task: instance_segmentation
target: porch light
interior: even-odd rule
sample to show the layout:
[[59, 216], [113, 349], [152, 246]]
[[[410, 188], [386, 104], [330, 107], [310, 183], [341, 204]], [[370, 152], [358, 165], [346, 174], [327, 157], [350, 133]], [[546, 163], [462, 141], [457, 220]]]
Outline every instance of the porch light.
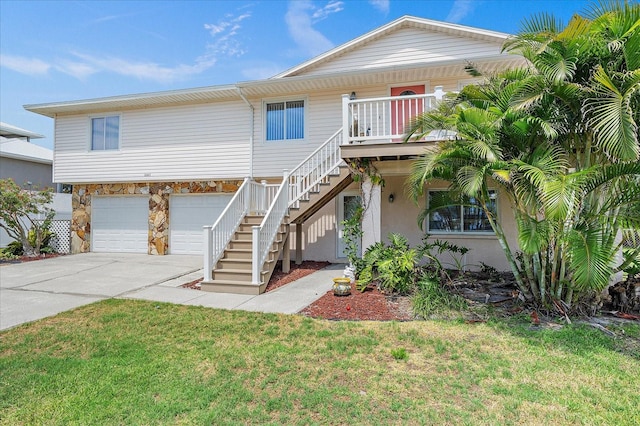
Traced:
[[354, 91], [352, 91], [349, 98], [351, 100], [355, 100], [356, 98], [356, 92]]
[[395, 198], [393, 193], [391, 193], [388, 198], [389, 203], [393, 203]]

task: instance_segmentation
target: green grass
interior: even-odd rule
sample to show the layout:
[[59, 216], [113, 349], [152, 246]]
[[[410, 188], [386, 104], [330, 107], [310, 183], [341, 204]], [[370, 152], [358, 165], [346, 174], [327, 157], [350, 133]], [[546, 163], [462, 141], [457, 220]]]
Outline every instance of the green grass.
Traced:
[[[511, 321], [480, 324], [429, 321], [400, 323], [319, 321], [299, 316], [273, 315], [111, 299], [0, 333], [0, 424], [432, 424], [639, 424], [640, 355], [636, 346], [626, 346], [590, 327], [572, 326], [557, 330], [529, 331], [527, 325]], [[626, 335], [638, 340], [638, 328], [630, 327]], [[398, 362], [398, 347], [405, 351]]]

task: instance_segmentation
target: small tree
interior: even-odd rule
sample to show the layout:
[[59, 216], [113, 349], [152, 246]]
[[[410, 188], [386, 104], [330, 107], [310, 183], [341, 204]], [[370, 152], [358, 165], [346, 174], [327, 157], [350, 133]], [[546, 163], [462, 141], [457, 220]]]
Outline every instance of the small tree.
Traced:
[[[46, 236], [55, 212], [48, 206], [52, 201], [53, 195], [50, 189], [32, 191], [22, 189], [11, 179], [2, 179], [0, 183], [0, 225], [7, 233], [11, 237], [22, 244], [24, 256], [39, 256], [42, 244]], [[29, 230], [33, 232], [35, 238], [29, 239]], [[43, 220], [37, 216], [44, 217]]]

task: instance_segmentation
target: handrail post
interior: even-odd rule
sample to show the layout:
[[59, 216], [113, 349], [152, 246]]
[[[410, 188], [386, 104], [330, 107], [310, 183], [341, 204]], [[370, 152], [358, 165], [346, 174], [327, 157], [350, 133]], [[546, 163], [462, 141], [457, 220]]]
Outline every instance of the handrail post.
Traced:
[[[249, 214], [252, 206], [251, 205], [251, 187], [252, 186], [248, 185], [245, 192], [244, 196], [244, 202], [245, 214]], [[245, 181], [245, 182], [250, 180], [250, 178], [246, 176]]]
[[435, 86], [435, 89], [433, 95], [438, 102], [442, 100], [446, 92], [443, 91], [443, 86]]
[[350, 95], [346, 94], [342, 94], [342, 120], [343, 126], [342, 124], [343, 138], [343, 144], [347, 144], [349, 141], [350, 122], [349, 115], [349, 105]]
[[204, 225], [203, 228], [203, 237], [205, 246], [203, 251], [204, 255], [203, 270], [204, 268], [204, 282], [212, 282], [212, 271], [213, 267], [212, 263], [213, 251], [213, 239], [212, 226], [208, 226]]
[[253, 226], [252, 229], [252, 284], [259, 285], [260, 283], [260, 271], [263, 266], [259, 264], [260, 262], [260, 226]]
[[286, 195], [286, 201], [287, 207], [289, 202], [290, 196], [290, 188], [291, 186], [289, 180], [289, 171], [286, 169], [284, 169], [283, 172], [283, 181], [285, 181], [287, 182], [286, 191], [285, 189]]
[[261, 194], [259, 200], [260, 198], [260, 211], [263, 215], [267, 210], [267, 181], [265, 180], [261, 180]]

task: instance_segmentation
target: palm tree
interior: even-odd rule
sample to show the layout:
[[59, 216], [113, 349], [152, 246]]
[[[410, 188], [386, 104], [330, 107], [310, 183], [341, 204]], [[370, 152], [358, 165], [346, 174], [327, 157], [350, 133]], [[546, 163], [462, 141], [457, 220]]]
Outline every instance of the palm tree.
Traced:
[[[522, 32], [505, 44], [505, 50], [524, 56], [531, 64], [530, 68], [508, 71], [490, 78], [482, 85], [466, 87], [455, 100], [417, 118], [406, 138], [419, 137], [434, 129], [448, 129], [457, 132], [457, 140], [443, 142], [414, 163], [408, 187], [415, 198], [421, 196], [425, 183], [436, 178], [448, 180], [453, 190], [480, 200], [525, 298], [566, 311], [574, 301], [589, 298], [607, 285], [612, 274], [625, 266], [614, 263], [621, 246], [621, 233], [640, 229], [640, 147], [638, 137], [640, 75], [638, 53], [640, 45], [640, 5], [617, 1], [592, 6], [586, 17], [575, 15], [564, 29], [552, 16], [541, 14], [524, 23]], [[488, 206], [488, 184], [501, 186], [512, 206], [518, 229], [519, 253], [514, 253]]]

